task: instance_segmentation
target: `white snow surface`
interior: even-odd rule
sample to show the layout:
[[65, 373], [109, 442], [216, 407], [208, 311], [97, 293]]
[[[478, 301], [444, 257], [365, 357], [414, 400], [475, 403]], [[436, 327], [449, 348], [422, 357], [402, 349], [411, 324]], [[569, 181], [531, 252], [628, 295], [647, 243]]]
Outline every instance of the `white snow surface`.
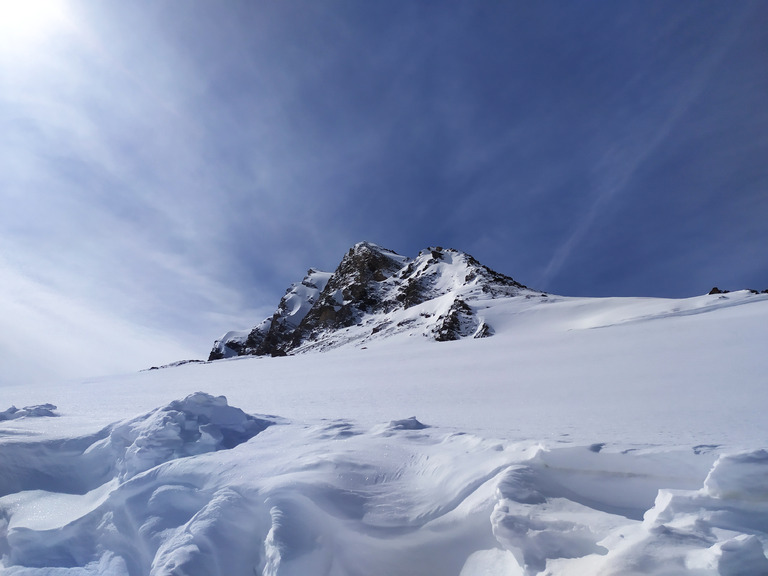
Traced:
[[[417, 329], [373, 333], [370, 325], [350, 328], [350, 337], [331, 350], [279, 358], [239, 357], [76, 383], [10, 387], [0, 389], [0, 407], [55, 405], [55, 418], [39, 411], [0, 421], [0, 573], [4, 575], [258, 575], [262, 576], [531, 575], [768, 575], [768, 425], [765, 418], [768, 405], [768, 296], [744, 292], [681, 299], [621, 298], [593, 299], [535, 295], [473, 300], [469, 305], [496, 330], [494, 337], [437, 343]], [[438, 314], [439, 299], [412, 309], [413, 314]]]

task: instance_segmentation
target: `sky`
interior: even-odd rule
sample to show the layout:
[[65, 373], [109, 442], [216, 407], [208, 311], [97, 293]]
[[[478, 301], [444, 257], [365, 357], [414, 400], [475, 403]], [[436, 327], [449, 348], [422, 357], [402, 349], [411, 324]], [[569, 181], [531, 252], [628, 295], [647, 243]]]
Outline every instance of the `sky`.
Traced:
[[61, 380], [140, 369], [185, 358], [206, 358], [214, 340], [228, 330], [250, 328], [272, 312], [288, 286], [312, 267], [332, 271], [351, 245], [365, 239], [411, 257], [433, 245], [456, 248], [531, 287], [561, 295], [686, 297], [706, 293], [711, 287], [768, 289], [768, 4], [759, 1], [491, 2], [226, 1], [0, 0], [0, 384]]

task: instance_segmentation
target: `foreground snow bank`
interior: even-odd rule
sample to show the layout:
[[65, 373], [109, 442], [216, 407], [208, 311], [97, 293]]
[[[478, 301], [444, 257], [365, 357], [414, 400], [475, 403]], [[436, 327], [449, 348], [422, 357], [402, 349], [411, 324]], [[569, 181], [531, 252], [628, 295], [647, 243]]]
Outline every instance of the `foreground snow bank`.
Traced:
[[274, 417], [255, 417], [227, 404], [226, 398], [197, 393], [87, 437], [73, 439], [6, 441], [0, 445], [0, 566], [4, 575], [259, 575], [266, 576], [346, 575], [609, 574], [706, 574], [726, 576], [768, 573], [764, 548], [768, 539], [768, 454], [763, 450], [724, 455], [709, 449], [608, 451], [597, 445], [547, 448], [531, 443], [504, 443], [439, 429], [410, 417], [366, 428], [346, 419], [291, 422]]
[[216, 397], [203, 393], [197, 393], [146, 414], [108, 427], [94, 434], [77, 438], [45, 440], [35, 443], [27, 442], [5, 443], [0, 450], [0, 496], [14, 492], [35, 489], [76, 494], [88, 492], [115, 478], [124, 481], [161, 463], [184, 457], [231, 448], [255, 436], [274, 422], [246, 414], [240, 409], [228, 405], [224, 396]]
[[[553, 574], [708, 574], [725, 576], [768, 574], [768, 562], [763, 549], [768, 533], [768, 496], [764, 481], [768, 476], [768, 460], [764, 451], [719, 456], [700, 489], [673, 489], [672, 484], [684, 484], [691, 479], [679, 465], [669, 467], [668, 455], [637, 457], [622, 455], [598, 455], [594, 457], [567, 450], [544, 453], [524, 465], [510, 467], [497, 485], [498, 500], [491, 518], [497, 540], [511, 552], [526, 575], [546, 571]], [[654, 488], [657, 493], [653, 506], [645, 512], [643, 522], [627, 523], [644, 507], [649, 488]], [[727, 491], [720, 488], [721, 482], [728, 485]]]

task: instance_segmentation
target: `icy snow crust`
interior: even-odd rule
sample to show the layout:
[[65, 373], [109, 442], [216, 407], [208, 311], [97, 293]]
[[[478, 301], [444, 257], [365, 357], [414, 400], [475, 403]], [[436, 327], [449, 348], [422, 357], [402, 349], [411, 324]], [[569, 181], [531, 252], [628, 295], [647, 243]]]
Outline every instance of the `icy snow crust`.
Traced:
[[530, 296], [472, 301], [473, 313], [495, 327], [495, 338], [438, 343], [407, 331], [350, 340], [330, 352], [281, 358], [242, 357], [81, 383], [64, 390], [58, 386], [2, 390], [4, 403], [31, 406], [56, 403], [58, 418], [21, 417], [0, 422], [0, 573], [10, 575], [383, 575], [751, 575], [768, 574], [768, 453], [766, 444], [768, 297], [740, 292], [678, 300], [632, 298], [594, 299]]

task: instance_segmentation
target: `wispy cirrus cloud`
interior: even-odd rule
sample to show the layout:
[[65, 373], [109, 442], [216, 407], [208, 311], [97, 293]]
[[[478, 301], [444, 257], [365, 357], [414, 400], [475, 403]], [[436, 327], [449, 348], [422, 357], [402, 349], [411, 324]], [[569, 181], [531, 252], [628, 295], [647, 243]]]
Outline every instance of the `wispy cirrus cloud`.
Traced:
[[[662, 293], [690, 291], [692, 272], [713, 254], [709, 228], [729, 233], [744, 255], [764, 244], [764, 140], [768, 117], [758, 95], [766, 92], [754, 48], [765, 37], [758, 3], [737, 7], [690, 3], [590, 8], [541, 3], [500, 5], [339, 3], [330, 8], [302, 2], [213, 4], [194, 0], [183, 5], [153, 2], [107, 3], [59, 0], [68, 10], [65, 27], [0, 56], [0, 250], [3, 260], [0, 298], [6, 301], [6, 331], [68, 333], [68, 350], [85, 349], [95, 339], [116, 344], [99, 349], [119, 364], [124, 344], [142, 365], [149, 349], [165, 350], [166, 362], [190, 350], [204, 357], [214, 337], [230, 329], [250, 327], [270, 312], [285, 289], [311, 266], [332, 269], [350, 245], [365, 238], [410, 255], [429, 244], [461, 248], [515, 278], [548, 291], [645, 291], [656, 277]], [[88, 367], [57, 350], [65, 345], [41, 339], [36, 346], [64, 374]], [[718, 260], [721, 275], [759, 277], [759, 268], [745, 257]], [[637, 234], [632, 211], [647, 204], [641, 218], [654, 218], [654, 235]], [[709, 207], [695, 213], [672, 202], [684, 194], [708, 199]], [[18, 358], [18, 373], [36, 370], [12, 337], [2, 344]], [[614, 270], [617, 259], [645, 272], [644, 283]], [[738, 202], [716, 201], [723, 185], [733, 190]], [[661, 164], [670, 149], [679, 152], [674, 171]], [[625, 229], [635, 231], [636, 243], [617, 246]], [[662, 242], [675, 243], [676, 252], [657, 257]], [[669, 210], [659, 218], [652, 211], [660, 204]], [[703, 109], [708, 115], [695, 123], [689, 119]], [[726, 140], [727, 156], [716, 149]]]
[[[606, 205], [624, 193], [638, 171], [659, 149], [674, 131], [679, 121], [689, 110], [692, 103], [701, 96], [712, 76], [713, 72], [721, 63], [728, 49], [736, 39], [741, 25], [752, 10], [746, 3], [727, 25], [725, 31], [712, 46], [707, 46], [707, 54], [698, 62], [693, 70], [677, 70], [675, 75], [679, 82], [677, 86], [669, 90], [668, 102], [647, 110], [635, 110], [636, 117], [628, 121], [625, 134], [619, 142], [604, 142], [600, 158], [594, 168], [594, 188], [587, 210], [580, 215], [571, 231], [553, 253], [538, 282], [543, 286], [549, 285], [554, 277], [558, 275], [564, 264], [571, 254], [583, 241], [603, 212]], [[641, 84], [657, 81], [650, 75], [655, 71], [648, 71], [648, 76], [633, 77], [632, 84]], [[631, 87], [627, 87], [627, 97], [631, 97]]]

